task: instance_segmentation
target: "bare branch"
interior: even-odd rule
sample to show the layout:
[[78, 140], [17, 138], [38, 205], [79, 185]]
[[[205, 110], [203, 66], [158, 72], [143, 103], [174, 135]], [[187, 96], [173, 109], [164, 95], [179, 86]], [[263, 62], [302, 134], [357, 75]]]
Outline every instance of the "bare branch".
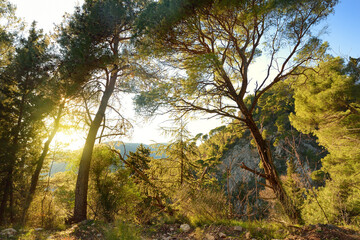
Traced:
[[259, 172], [255, 170], [248, 167], [242, 162], [243, 163], [239, 164], [240, 168], [241, 168], [243, 169], [251, 172], [254, 173], [254, 174], [266, 179], [268, 179], [267, 175]]

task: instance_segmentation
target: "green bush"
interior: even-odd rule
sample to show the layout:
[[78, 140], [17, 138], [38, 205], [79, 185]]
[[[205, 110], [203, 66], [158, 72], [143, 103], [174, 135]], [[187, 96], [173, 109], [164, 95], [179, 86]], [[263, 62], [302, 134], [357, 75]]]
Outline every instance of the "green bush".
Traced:
[[[328, 180], [325, 187], [321, 187], [315, 190], [317, 197], [317, 201], [312, 193], [308, 193], [307, 200], [306, 200], [302, 210], [302, 214], [303, 218], [307, 224], [325, 223], [342, 224], [349, 224], [356, 223], [360, 214], [360, 196], [358, 191], [351, 191], [346, 181], [340, 181]], [[319, 204], [323, 207], [324, 213], [320, 208]]]
[[131, 179], [129, 170], [123, 167], [116, 157], [116, 156], [106, 145], [97, 145], [94, 149], [92, 160], [93, 161], [90, 172], [89, 203], [89, 208], [91, 217], [104, 220], [108, 222], [113, 222], [119, 215], [122, 220], [129, 220], [134, 217], [136, 204], [141, 200], [140, 194], [137, 188]]
[[122, 221], [117, 221], [114, 227], [110, 229], [106, 232], [105, 237], [108, 240], [141, 240], [139, 229], [138, 230], [135, 226]]

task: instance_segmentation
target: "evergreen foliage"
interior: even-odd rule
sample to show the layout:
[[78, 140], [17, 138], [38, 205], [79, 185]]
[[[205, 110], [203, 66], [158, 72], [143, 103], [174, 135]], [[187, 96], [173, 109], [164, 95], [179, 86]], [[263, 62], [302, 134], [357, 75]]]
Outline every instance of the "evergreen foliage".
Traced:
[[6, 221], [5, 214], [9, 213], [11, 221], [15, 221], [20, 216], [15, 216], [21, 207], [19, 203], [14, 203], [14, 194], [21, 194], [15, 198], [19, 201], [23, 203], [22, 197], [26, 194], [27, 181], [32, 171], [40, 152], [41, 146], [41, 142], [44, 137], [44, 121], [50, 114], [58, 101], [59, 97], [55, 89], [57, 88], [56, 80], [52, 75], [54, 68], [53, 56], [50, 52], [49, 42], [48, 37], [42, 34], [42, 31], [36, 29], [35, 23], [33, 23], [26, 38], [21, 38], [19, 44], [15, 50], [14, 55], [9, 63], [1, 73], [1, 93], [2, 99], [1, 118], [0, 122], [1, 128], [1, 140], [5, 143], [1, 145], [1, 156], [0, 160], [1, 168], [1, 181], [4, 187], [1, 192], [0, 222]]
[[108, 146], [104, 145], [96, 145], [92, 159], [93, 163], [90, 172], [90, 196], [89, 207], [94, 217], [95, 218], [104, 220], [108, 222], [113, 222], [116, 216], [119, 216], [123, 218], [134, 216], [134, 212], [136, 211], [136, 206], [141, 199], [137, 188], [130, 178], [130, 174], [128, 169], [124, 169], [116, 157], [115, 153], [110, 150]]
[[[360, 138], [359, 130], [360, 116], [359, 112], [360, 108], [360, 91], [358, 70], [359, 70], [358, 60], [352, 58], [346, 66], [343, 59], [330, 57], [325, 61], [320, 63], [315, 71], [307, 70], [305, 77], [300, 77], [295, 86], [295, 114], [290, 115], [290, 120], [295, 127], [301, 131], [307, 133], [312, 133], [318, 138], [319, 144], [323, 145], [330, 153], [322, 159], [322, 167], [321, 172], [317, 172], [316, 176], [323, 175], [327, 175], [326, 186], [318, 189], [319, 200], [326, 206], [332, 206], [328, 210], [329, 222], [351, 222], [359, 213], [359, 190], [356, 185], [360, 181], [358, 172], [360, 153], [358, 146]], [[321, 221], [325, 222], [327, 217], [314, 206], [314, 199], [310, 198], [304, 212], [307, 220], [311, 222]]]

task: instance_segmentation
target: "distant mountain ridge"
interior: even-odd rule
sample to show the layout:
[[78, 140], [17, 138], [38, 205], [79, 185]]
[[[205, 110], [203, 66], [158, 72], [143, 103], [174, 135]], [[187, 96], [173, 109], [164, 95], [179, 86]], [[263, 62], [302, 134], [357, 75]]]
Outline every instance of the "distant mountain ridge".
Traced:
[[114, 145], [115, 149], [120, 150], [120, 151], [122, 155], [125, 153], [125, 159], [127, 158], [127, 154], [129, 154], [129, 152], [136, 152], [137, 148], [141, 145], [142, 145], [147, 148], [150, 148], [151, 152], [151, 154], [150, 156], [154, 158], [161, 158], [155, 154], [156, 149], [150, 145], [141, 143], [123, 143], [119, 141], [118, 141], [116, 142], [105, 143], [105, 144]]
[[[136, 152], [137, 148], [142, 144], [145, 148], [150, 148], [151, 152], [152, 152], [150, 156], [154, 158], [158, 158], [162, 157], [155, 154], [155, 148], [150, 145], [146, 144], [138, 143], [125, 143], [118, 141], [114, 141], [112, 142], [108, 142], [103, 144], [114, 145], [115, 149], [119, 150], [122, 155], [123, 155], [125, 159], [127, 158], [129, 153], [132, 152]], [[67, 167], [68, 163], [66, 162], [54, 162], [51, 167], [50, 171], [50, 175], [52, 176], [56, 173], [60, 172], [64, 172], [68, 170]]]

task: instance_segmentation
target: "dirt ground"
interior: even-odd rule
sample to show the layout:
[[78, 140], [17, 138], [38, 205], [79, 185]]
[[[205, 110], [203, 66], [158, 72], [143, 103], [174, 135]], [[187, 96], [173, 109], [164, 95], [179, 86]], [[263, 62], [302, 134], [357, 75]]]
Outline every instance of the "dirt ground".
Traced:
[[296, 230], [295, 233], [284, 239], [288, 240], [360, 240], [360, 233], [349, 229], [338, 227], [334, 225], [328, 224], [330, 225], [322, 224], [318, 224], [316, 225], [312, 225], [306, 226], [303, 228]]
[[[292, 226], [272, 232], [268, 229], [256, 228], [249, 229], [239, 226], [227, 226], [219, 225], [199, 227], [197, 228], [191, 227], [185, 231], [181, 229], [181, 224], [162, 224], [164, 225], [140, 227], [141, 240], [230, 240], [240, 239], [257, 240], [276, 240], [280, 239], [291, 240], [360, 240], [360, 232], [329, 224], [324, 224], [310, 225], [302, 227], [298, 227]], [[40, 231], [36, 231], [33, 239], [60, 240], [101, 240], [106, 239], [104, 234], [103, 227], [98, 225], [94, 222], [87, 222], [74, 225], [63, 231], [54, 232]], [[16, 236], [3, 238], [5, 236], [0, 236], [0, 239], [30, 239]]]
[[[305, 226], [301, 228], [295, 227], [289, 227], [289, 231], [282, 232], [283, 237], [279, 238], [274, 238], [274, 235], [270, 234], [264, 229], [259, 228], [250, 230], [239, 226], [210, 226], [198, 228], [190, 228], [190, 230], [186, 232], [180, 230], [180, 224], [164, 224], [160, 226], [144, 228], [142, 231], [142, 239], [147, 240], [223, 240], [248, 239], [252, 240], [265, 239], [307, 240], [360, 240], [360, 232], [356, 232], [352, 230], [332, 225], [321, 224]], [[104, 239], [100, 232], [98, 232], [90, 228], [89, 229], [75, 230], [72, 235], [76, 239]]]
[[193, 229], [188, 232], [175, 232], [179, 225], [164, 225], [156, 232], [147, 236], [145, 235], [144, 239], [151, 240], [149, 239], [170, 240], [184, 239], [205, 240], [250, 239], [252, 240], [263, 239], [305, 240], [360, 240], [360, 232], [356, 232], [352, 230], [332, 225], [318, 224], [316, 225], [310, 225], [302, 228], [294, 227], [289, 227], [289, 232], [285, 231], [282, 235], [284, 236], [280, 238], [275, 238], [267, 233], [266, 230], [258, 228], [250, 231], [244, 228], [240, 230], [232, 226], [211, 226], [198, 229]]

